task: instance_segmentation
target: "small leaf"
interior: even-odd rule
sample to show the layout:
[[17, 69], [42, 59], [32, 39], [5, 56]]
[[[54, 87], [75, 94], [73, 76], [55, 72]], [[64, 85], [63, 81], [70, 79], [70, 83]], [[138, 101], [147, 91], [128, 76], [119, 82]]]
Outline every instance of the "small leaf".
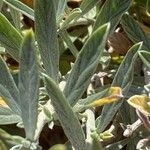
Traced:
[[65, 146], [66, 145], [61, 144], [57, 144], [53, 146], [48, 150], [67, 150]]
[[101, 143], [100, 140], [99, 135], [98, 135], [94, 133], [94, 134], [91, 135], [92, 139], [93, 139], [92, 142], [92, 146], [91, 150], [104, 150], [104, 148], [103, 148]]
[[13, 111], [6, 107], [2, 107], [0, 104], [0, 125], [4, 125], [17, 123], [22, 121], [20, 116], [16, 115]]
[[21, 26], [21, 16], [20, 12], [10, 7], [9, 10], [10, 8], [10, 13], [15, 27], [16, 29], [20, 30]]
[[26, 5], [24, 5], [21, 1], [17, 0], [2, 0], [11, 7], [17, 10], [26, 16], [33, 20], [34, 20], [34, 13], [33, 9], [32, 9]]
[[18, 96], [19, 98], [19, 92], [17, 87], [15, 83], [11, 74], [10, 73], [8, 68], [6, 64], [3, 60], [1, 56], [0, 59], [0, 95], [5, 101], [12, 111], [13, 111], [17, 114], [20, 115], [21, 111], [20, 110], [20, 106]]
[[98, 99], [99, 100], [96, 100], [93, 102], [87, 105], [87, 107], [96, 107], [100, 106], [114, 102], [118, 100], [122, 97], [122, 92], [121, 88], [117, 87], [111, 87], [110, 90], [110, 95], [106, 97]]
[[91, 0], [93, 1], [89, 0], [82, 0], [82, 2], [80, 6], [80, 8], [82, 11], [82, 15], [86, 14], [88, 12], [95, 6], [96, 6], [96, 4], [100, 1], [98, 0]]
[[135, 43], [143, 41], [143, 45], [144, 49], [148, 50], [149, 52], [150, 48], [150, 40], [146, 34], [144, 32], [138, 23], [139, 22], [137, 22], [130, 16], [126, 14], [124, 14], [122, 18], [121, 23], [123, 27], [123, 28], [127, 34], [130, 39]]
[[145, 65], [149, 68], [150, 66], [150, 52], [144, 51], [142, 50], [138, 52], [139, 55]]
[[70, 106], [67, 100], [62, 92], [56, 84], [51, 78], [46, 75], [43, 76], [45, 76], [46, 84], [46, 88], [49, 95], [51, 99], [52, 103], [59, 118], [59, 120], [63, 128], [65, 133], [69, 140], [72, 144], [73, 147], [78, 150], [85, 150], [85, 139], [84, 134], [78, 119], [77, 117]]
[[[118, 70], [115, 76], [113, 81], [112, 86], [117, 86], [121, 88], [122, 88], [123, 94], [124, 95], [126, 95], [131, 85], [133, 78], [133, 73], [135, 61], [137, 58], [138, 57], [137, 52], [141, 49], [142, 45], [142, 43], [138, 43], [133, 46], [132, 46], [126, 55], [118, 69]], [[123, 102], [123, 100], [119, 101], [118, 101], [111, 104], [105, 105], [103, 108], [100, 120], [101, 123], [100, 126], [96, 127], [98, 128], [98, 132], [102, 132], [107, 127], [121, 106]]]
[[0, 12], [1, 10], [3, 5], [3, 1], [0, 1]]
[[105, 96], [106, 96], [107, 92], [108, 94], [109, 89], [107, 88], [108, 89], [105, 88], [103, 89], [99, 92], [91, 95], [84, 99], [80, 99], [75, 105], [73, 108], [74, 110], [74, 112], [81, 112], [85, 110], [87, 108], [85, 106], [93, 102], [97, 99], [99, 99]]
[[132, 1], [130, 0], [107, 0], [101, 9], [97, 17], [94, 27], [94, 31], [99, 27], [104, 24], [108, 22], [110, 22], [111, 27], [110, 28], [110, 33], [113, 32], [113, 31], [118, 24], [122, 16], [128, 9]]
[[150, 100], [147, 96], [141, 95], [135, 95], [131, 97], [127, 100], [127, 101], [131, 106], [137, 109], [141, 112], [146, 116], [150, 116]]
[[36, 38], [38, 43], [41, 56], [45, 69], [50, 77], [54, 79], [56, 81], [58, 80], [59, 64], [59, 49], [57, 37], [56, 18], [55, 4], [54, 0], [36, 0], [35, 3], [35, 26]]
[[63, 17], [64, 15], [64, 10], [66, 6], [66, 0], [55, 0], [54, 3], [55, 3], [56, 11], [56, 17], [57, 23], [59, 23]]
[[78, 55], [77, 60], [76, 60], [69, 76], [67, 80], [66, 87], [65, 85], [64, 93], [68, 100], [71, 105], [74, 105], [82, 95], [86, 89], [95, 70], [99, 62], [99, 59], [104, 49], [104, 48], [106, 41], [107, 35], [109, 31], [109, 24], [105, 24], [93, 33], [92, 35], [87, 41], [82, 49]]
[[1, 45], [5, 47], [6, 48], [6, 52], [7, 52], [17, 61], [19, 61], [19, 52], [21, 45], [22, 41], [22, 37], [21, 35], [12, 25], [2, 13], [0, 13], [0, 41]]
[[100, 133], [99, 137], [100, 135], [100, 137], [103, 141], [108, 140], [114, 137], [114, 135], [108, 130], [107, 130], [102, 133]]
[[124, 146], [128, 144], [129, 142], [130, 140], [131, 142], [131, 138], [127, 138], [121, 141], [117, 141], [119, 142], [113, 143], [111, 144], [106, 146], [106, 150], [122, 150]]
[[19, 82], [19, 94], [20, 102], [22, 113], [22, 118], [26, 133], [26, 138], [32, 141], [34, 137], [37, 122], [38, 108], [38, 97], [39, 91], [38, 93], [39, 85], [38, 72], [36, 56], [34, 45], [33, 32], [31, 31], [29, 31], [27, 32], [22, 45], [20, 63]]
[[149, 17], [150, 15], [150, 1], [148, 0], [147, 0], [146, 7], [146, 11], [148, 15]]

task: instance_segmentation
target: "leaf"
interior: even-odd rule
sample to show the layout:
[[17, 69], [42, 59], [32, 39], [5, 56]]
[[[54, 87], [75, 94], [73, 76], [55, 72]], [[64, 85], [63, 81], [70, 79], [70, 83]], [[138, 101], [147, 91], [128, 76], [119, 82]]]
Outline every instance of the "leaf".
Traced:
[[20, 30], [21, 26], [21, 16], [20, 12], [19, 12], [16, 10], [10, 7], [9, 10], [10, 8], [10, 13], [14, 24], [16, 28], [16, 29]]
[[101, 91], [99, 92], [88, 96], [87, 98], [81, 99], [77, 102], [73, 108], [74, 110], [74, 112], [81, 112], [86, 109], [85, 106], [93, 102], [95, 101], [93, 100], [99, 99], [105, 96], [106, 96], [107, 92], [108, 94], [109, 89], [107, 88], [108, 89], [103, 88], [105, 89], [101, 89]]
[[20, 33], [15, 29], [7, 19], [1, 12], [0, 14], [0, 41], [1, 45], [5, 47], [6, 48], [6, 52], [8, 52], [14, 59], [18, 61], [19, 59], [19, 52], [21, 45], [22, 41], [22, 37]]
[[149, 17], [150, 15], [150, 1], [148, 0], [147, 0], [146, 7], [146, 11], [148, 15]]
[[[143, 43], [141, 42], [139, 43], [138, 43], [132, 46], [128, 51], [121, 64], [119, 67], [117, 72], [114, 78], [112, 85], [114, 86], [118, 86], [122, 88], [122, 89], [126, 87], [129, 82], [129, 81], [133, 80], [131, 78], [134, 66], [135, 61], [137, 57], [137, 52], [141, 50]], [[123, 75], [127, 74], [126, 75], [126, 76]]]
[[22, 118], [26, 133], [26, 138], [32, 141], [34, 137], [37, 122], [38, 108], [38, 99], [39, 89], [38, 91], [39, 84], [37, 63], [35, 49], [34, 50], [34, 45], [33, 32], [30, 30], [27, 32], [22, 45], [20, 61], [19, 83], [19, 94], [20, 102], [22, 113]]
[[138, 52], [139, 55], [144, 64], [149, 68], [150, 66], [150, 52], [145, 51], [143, 50], [142, 50]]
[[[67, 17], [61, 26], [61, 30], [65, 31], [66, 29], [70, 27], [69, 22], [70, 24], [73, 20], [76, 21], [76, 18], [77, 20], [80, 15], [81, 17], [82, 12], [80, 8], [76, 8], [72, 10]], [[63, 33], [62, 32], [62, 34], [63, 34]]]
[[82, 0], [82, 2], [80, 6], [80, 8], [82, 11], [82, 15], [83, 15], [90, 11], [99, 1], [100, 0], [91, 0], [93, 1], [89, 0]]
[[41, 55], [42, 60], [45, 68], [49, 76], [55, 80], [56, 81], [58, 80], [59, 64], [59, 48], [57, 38], [56, 18], [56, 16], [54, 0], [48, 1], [50, 0], [36, 0], [35, 3], [35, 27], [36, 37], [39, 47]]
[[53, 146], [48, 150], [67, 150], [65, 145], [61, 144], [57, 144]]
[[132, 139], [128, 138], [126, 139], [125, 139], [121, 141], [116, 142], [116, 143], [111, 144], [107, 146], [106, 145], [106, 150], [113, 150], [111, 149], [115, 150], [118, 150], [122, 149], [126, 144], [127, 146], [127, 143]]
[[46, 88], [49, 95], [51, 99], [52, 103], [59, 118], [59, 120], [63, 128], [65, 133], [69, 140], [72, 144], [75, 149], [81, 150], [85, 150], [85, 141], [84, 134], [78, 119], [77, 117], [70, 106], [67, 100], [62, 92], [56, 84], [51, 78], [46, 75], [43, 76], [45, 76], [46, 84]]
[[56, 17], [57, 23], [59, 23], [63, 17], [64, 15], [64, 10], [66, 6], [66, 0], [58, 0], [56, 1], [57, 0], [53, 1], [55, 5], [56, 9]]
[[90, 82], [90, 78], [91, 78], [99, 62], [99, 59], [104, 49], [104, 48], [106, 41], [107, 35], [109, 31], [109, 24], [105, 24], [105, 25], [101, 27], [92, 34], [92, 35], [87, 41], [78, 55], [70, 74], [67, 80], [66, 87], [65, 85], [64, 93], [68, 100], [71, 105], [74, 105], [82, 95]]
[[123, 27], [123, 28], [127, 34], [130, 39], [135, 43], [143, 41], [143, 45], [144, 49], [148, 50], [149, 52], [150, 46], [150, 39], [148, 37], [141, 28], [139, 24], [130, 16], [126, 14], [124, 14], [122, 18], [121, 23]]
[[[113, 81], [112, 86], [117, 86], [122, 88], [123, 94], [124, 95], [126, 95], [131, 85], [133, 78], [133, 74], [134, 64], [137, 57], [138, 56], [137, 53], [141, 48], [142, 47], [142, 43], [138, 43], [136, 44], [130, 48], [130, 49], [123, 60], [115, 76]], [[100, 121], [102, 123], [96, 128], [98, 128], [98, 132], [100, 132], [104, 131], [104, 130], [111, 121], [121, 106], [123, 102], [123, 99], [122, 101], [118, 101], [112, 104], [105, 105], [103, 108]]]
[[98, 136], [96, 135], [91, 135], [93, 140], [92, 142], [92, 146], [91, 150], [104, 150], [104, 148], [103, 148]]
[[3, 5], [3, 1], [0, 1], [0, 12], [1, 10]]
[[0, 56], [0, 69], [1, 67], [0, 72], [0, 96], [4, 99], [7, 104], [16, 114], [20, 115], [21, 111], [20, 110], [19, 101], [18, 96], [19, 98], [19, 92], [17, 87], [15, 83], [11, 74], [10, 73], [6, 64], [2, 59]]
[[12, 111], [9, 109], [10, 108], [0, 106], [0, 125], [12, 124], [16, 123], [21, 122], [21, 117], [17, 115]]
[[141, 95], [135, 95], [131, 97], [127, 100], [127, 101], [131, 106], [137, 109], [141, 112], [146, 116], [150, 116], [150, 100], [147, 96]]
[[96, 19], [95, 26], [94, 24], [94, 29], [93, 29], [94, 31], [99, 27], [104, 24], [108, 22], [110, 22], [110, 33], [112, 33], [114, 29], [115, 29], [119, 22], [122, 16], [128, 9], [132, 1], [130, 0], [107, 0], [101, 9]]
[[95, 101], [85, 106], [86, 107], [96, 107], [108, 104], [114, 102], [115, 102], [121, 98], [122, 96], [122, 92], [121, 88], [117, 87], [111, 87], [110, 89], [110, 93], [111, 92], [109, 96], [95, 100]]
[[33, 9], [32, 9], [18, 0], [2, 0], [11, 7], [17, 10], [26, 16], [33, 20], [34, 20], [34, 13]]
[[[2, 129], [0, 129], [0, 133], [1, 139], [4, 143], [7, 148], [6, 150], [7, 150], [9, 149], [9, 150], [14, 148], [10, 148], [15, 145], [18, 145], [14, 147], [16, 147], [21, 144], [24, 139], [25, 138], [23, 138], [19, 136], [13, 136], [8, 133]], [[10, 129], [9, 133], [10, 132], [13, 130], [9, 128]], [[5, 149], [2, 148], [1, 150], [5, 150]]]

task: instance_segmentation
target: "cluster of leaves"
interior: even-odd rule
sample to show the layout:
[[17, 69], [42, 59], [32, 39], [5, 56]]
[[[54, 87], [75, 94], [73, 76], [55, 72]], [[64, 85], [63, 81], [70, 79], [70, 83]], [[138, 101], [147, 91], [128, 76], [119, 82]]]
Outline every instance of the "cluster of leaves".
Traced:
[[[1, 0], [0, 3], [0, 98], [0, 133], [0, 149], [22, 150], [26, 149], [33, 150], [41, 150], [43, 145], [39, 141], [44, 126], [48, 124], [49, 128], [53, 130], [55, 126], [61, 126], [67, 138], [63, 145], [56, 145], [53, 147], [47, 147], [51, 150], [70, 150], [75, 149], [75, 150], [132, 149], [144, 149], [148, 148], [150, 139], [149, 135], [150, 127], [150, 101], [149, 97], [150, 89], [149, 71], [150, 63], [150, 40], [147, 34], [143, 30], [143, 26], [136, 21], [137, 17], [133, 18], [134, 3], [140, 5], [138, 1], [126, 0], [108, 0], [104, 1], [94, 0], [82, 0], [77, 8], [70, 8], [67, 4], [67, 0], [35, 0], [34, 5], [34, 10], [31, 1], [27, 7], [28, 1], [10, 0]], [[107, 47], [109, 39], [114, 33], [117, 28], [121, 28], [128, 37], [132, 45], [123, 57], [123, 59], [119, 65], [112, 64], [111, 57]], [[9, 131], [5, 127], [12, 124], [18, 125], [17, 127], [24, 128], [25, 134], [11, 135], [3, 130]], [[111, 81], [108, 84], [99, 82], [102, 77], [98, 75], [104, 71]], [[22, 20], [23, 17], [34, 23], [33, 29], [25, 30], [27, 26], [26, 22]], [[149, 15], [149, 1], [145, 5], [145, 13]], [[9, 57], [17, 64], [16, 67], [8, 61]], [[143, 67], [136, 66], [138, 62], [142, 63]], [[138, 74], [141, 70], [145, 75]], [[136, 109], [137, 115], [135, 113], [134, 107]]]

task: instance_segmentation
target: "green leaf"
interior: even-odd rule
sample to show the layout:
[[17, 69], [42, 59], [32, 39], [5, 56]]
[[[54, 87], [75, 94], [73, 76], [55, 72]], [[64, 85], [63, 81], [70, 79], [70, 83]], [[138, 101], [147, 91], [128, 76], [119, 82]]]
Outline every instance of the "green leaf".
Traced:
[[[131, 85], [133, 78], [133, 73], [135, 61], [138, 55], [137, 56], [137, 52], [141, 49], [142, 45], [142, 43], [138, 43], [131, 47], [127, 54], [126, 55], [119, 68], [115, 76], [113, 81], [112, 86], [117, 86], [122, 88], [123, 90], [123, 95], [126, 95]], [[102, 132], [107, 127], [121, 106], [123, 102], [123, 100], [119, 100], [119, 101], [112, 104], [105, 105], [103, 108], [100, 121], [102, 123], [97, 127], [98, 132]]]
[[[0, 129], [1, 142], [2, 140], [7, 148], [6, 150], [7, 150], [9, 149], [10, 150], [12, 148], [13, 150], [12, 146], [17, 145], [20, 145], [24, 139], [25, 138], [23, 138], [19, 136], [13, 136], [8, 133], [2, 129]], [[1, 150], [5, 150], [5, 149], [2, 148]], [[1, 149], [1, 145], [0, 143], [0, 147]], [[9, 129], [12, 130], [14, 129]], [[16, 147], [18, 146], [14, 146]]]
[[61, 30], [65, 30], [65, 29], [69, 28], [70, 25], [68, 24], [74, 20], [76, 20], [80, 15], [81, 17], [82, 12], [80, 8], [76, 8], [72, 10], [69, 15], [65, 20], [61, 26]]
[[19, 52], [21, 45], [22, 41], [22, 37], [20, 33], [15, 29], [7, 19], [1, 12], [0, 14], [0, 41], [1, 45], [5, 47], [6, 48], [6, 52], [8, 52], [14, 59], [18, 61], [19, 59]]
[[63, 17], [64, 15], [64, 10], [66, 6], [66, 0], [54, 0], [55, 5], [56, 9], [56, 17], [57, 23], [59, 23]]
[[80, 6], [80, 8], [82, 11], [82, 15], [83, 15], [90, 11], [99, 1], [100, 0], [91, 0], [93, 1], [89, 0], [82, 0], [82, 2]]
[[144, 32], [138, 23], [130, 16], [126, 14], [124, 14], [122, 18], [121, 23], [123, 27], [123, 28], [127, 34], [130, 39], [135, 43], [143, 41], [143, 45], [144, 49], [148, 50], [149, 52], [150, 48], [150, 40], [149, 38]]
[[82, 99], [81, 99], [77, 102], [73, 108], [74, 110], [74, 112], [81, 112], [86, 109], [85, 105], [86, 106], [91, 103], [97, 99], [99, 99], [105, 96], [106, 96], [107, 92], [108, 94], [109, 89], [107, 88], [108, 89], [103, 89], [99, 92], [91, 95], [86, 98]]
[[52, 103], [59, 118], [61, 124], [63, 128], [65, 133], [69, 140], [72, 144], [75, 149], [80, 150], [85, 150], [85, 141], [84, 134], [78, 119], [77, 117], [70, 106], [67, 100], [62, 92], [56, 84], [51, 78], [46, 75], [45, 76], [46, 84], [46, 88], [49, 95], [51, 99]]
[[42, 60], [45, 68], [49, 76], [55, 80], [56, 81], [58, 80], [59, 64], [59, 49], [57, 37], [56, 19], [56, 15], [55, 8], [54, 0], [48, 1], [50, 0], [36, 0], [35, 3], [35, 27], [36, 37], [39, 47], [41, 55]]
[[1, 10], [3, 5], [3, 1], [1, 0], [0, 3], [0, 12]]
[[61, 144], [57, 144], [53, 146], [48, 150], [67, 150], [65, 145]]
[[21, 117], [17, 115], [12, 111], [8, 108], [6, 107], [0, 107], [0, 125], [12, 124], [16, 123], [21, 122]]
[[64, 30], [62, 33], [61, 31], [59, 35], [61, 36], [61, 37], [65, 42], [68, 47], [73, 55], [75, 56], [73, 57], [77, 57], [78, 53], [78, 51], [74, 44], [73, 43], [70, 37], [68, 32]]
[[94, 27], [94, 31], [99, 27], [104, 24], [108, 22], [110, 22], [111, 27], [110, 28], [110, 33], [112, 33], [114, 29], [115, 29], [119, 22], [122, 16], [128, 9], [132, 1], [133, 0], [107, 0], [101, 9], [97, 17]]
[[32, 9], [18, 0], [2, 0], [11, 7], [17, 10], [26, 16], [33, 20], [34, 20], [34, 13], [33, 9]]
[[15, 83], [11, 74], [10, 73], [6, 64], [2, 59], [0, 56], [0, 96], [4, 99], [7, 104], [16, 114], [20, 115], [21, 112], [20, 111], [19, 101], [18, 96], [19, 98], [19, 92], [17, 87]]
[[26, 138], [30, 140], [33, 140], [37, 122], [38, 108], [38, 104], [39, 84], [37, 63], [35, 50], [34, 48], [34, 44], [33, 33], [31, 30], [27, 32], [23, 42], [21, 53], [20, 64], [19, 83], [19, 94], [20, 102], [22, 113], [22, 118], [26, 133]]
[[68, 100], [71, 105], [74, 105], [82, 95], [90, 82], [90, 78], [91, 78], [99, 62], [99, 59], [104, 49], [104, 48], [106, 41], [107, 35], [109, 31], [109, 24], [105, 24], [105, 25], [101, 27], [92, 34], [92, 35], [87, 41], [82, 49], [78, 55], [77, 59], [67, 80], [66, 87], [65, 85], [64, 93]]
[[139, 55], [144, 64], [148, 67], [150, 67], [150, 52], [149, 52], [142, 50], [138, 52]]
[[16, 29], [20, 30], [21, 26], [21, 16], [20, 12], [19, 12], [16, 10], [10, 7], [10, 14], [11, 14], [14, 25], [16, 28]]
[[[141, 42], [139, 43], [138, 43], [132, 46], [128, 51], [120, 66], [119, 67], [117, 72], [114, 78], [112, 85], [114, 86], [118, 86], [122, 88], [123, 89], [124, 89], [131, 79], [130, 77], [131, 77], [134, 67], [135, 61], [137, 57], [137, 52], [141, 50], [143, 43]], [[123, 75], [127, 74], [126, 75], [126, 76]]]
[[113, 150], [111, 149], [115, 150], [118, 150], [123, 149], [124, 146], [128, 144], [128, 142], [132, 139], [128, 138], [126, 139], [125, 139], [121, 141], [111, 144], [107, 146], [106, 145], [106, 150]]
[[150, 1], [148, 0], [147, 0], [146, 7], [146, 11], [149, 16], [150, 14]]

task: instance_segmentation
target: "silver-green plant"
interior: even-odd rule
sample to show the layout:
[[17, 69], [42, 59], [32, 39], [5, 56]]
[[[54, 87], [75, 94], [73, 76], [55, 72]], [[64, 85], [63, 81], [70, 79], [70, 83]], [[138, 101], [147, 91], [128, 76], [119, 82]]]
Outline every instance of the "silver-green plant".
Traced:
[[[67, 0], [35, 0], [34, 6], [34, 10], [25, 5], [18, 0], [0, 0], [0, 44], [5, 50], [0, 58], [0, 97], [5, 101], [5, 105], [0, 106], [0, 125], [12, 124], [16, 123], [19, 126], [23, 127], [25, 131], [25, 137], [12, 136], [1, 130], [0, 137], [5, 141], [6, 147], [12, 150], [38, 150], [42, 149], [39, 143], [40, 134], [45, 124], [49, 124], [52, 129], [55, 124], [59, 124], [63, 129], [68, 141], [65, 145], [68, 149], [83, 150], [100, 150], [104, 148], [109, 149], [120, 149], [126, 145], [130, 149], [136, 146], [131, 146], [130, 137], [102, 147], [101, 142], [113, 137], [112, 131], [106, 129], [117, 114], [121, 115], [126, 126], [129, 123], [126, 119], [125, 111], [130, 108], [127, 104], [122, 112], [122, 106], [126, 101], [126, 96], [132, 86], [134, 75], [134, 66], [139, 56], [144, 63], [149, 67], [150, 61], [149, 47], [150, 43], [149, 39], [132, 17], [126, 14], [131, 4], [132, 0], [107, 0], [101, 8], [97, 7], [99, 0], [82, 0], [80, 7], [70, 11], [67, 6]], [[128, 51], [114, 76], [112, 84], [107, 87], [103, 87], [96, 93], [89, 95], [87, 93], [85, 99], [83, 96], [87, 89], [95, 72], [100, 68], [100, 63], [104, 53], [106, 53], [105, 48], [108, 39], [120, 22], [122, 26], [129, 37], [135, 44]], [[105, 96], [108, 96], [110, 87], [121, 87], [123, 96], [118, 95], [120, 100], [104, 106], [99, 117], [95, 116], [95, 109], [90, 104]], [[84, 40], [83, 45], [80, 51], [76, 48], [67, 30], [72, 27], [86, 24], [89, 28], [88, 34]], [[59, 69], [61, 65], [60, 58], [63, 50], [60, 41], [60, 37], [64, 45], [69, 49], [75, 59], [70, 71], [65, 76], [62, 76]], [[17, 73], [18, 80], [15, 79], [8, 65], [3, 58], [6, 53], [10, 55], [13, 59], [19, 63], [19, 69]], [[34, 21], [34, 32], [33, 29], [22, 31], [20, 18], [23, 14]], [[13, 10], [11, 15], [12, 19], [6, 17], [5, 13], [2, 12], [2, 7], [7, 7]], [[45, 102], [44, 105], [41, 101], [43, 94]], [[67, 18], [63, 19], [66, 12]], [[136, 138], [134, 135], [131, 139]], [[62, 150], [65, 148], [62, 145]], [[53, 150], [58, 148], [53, 148]]]

